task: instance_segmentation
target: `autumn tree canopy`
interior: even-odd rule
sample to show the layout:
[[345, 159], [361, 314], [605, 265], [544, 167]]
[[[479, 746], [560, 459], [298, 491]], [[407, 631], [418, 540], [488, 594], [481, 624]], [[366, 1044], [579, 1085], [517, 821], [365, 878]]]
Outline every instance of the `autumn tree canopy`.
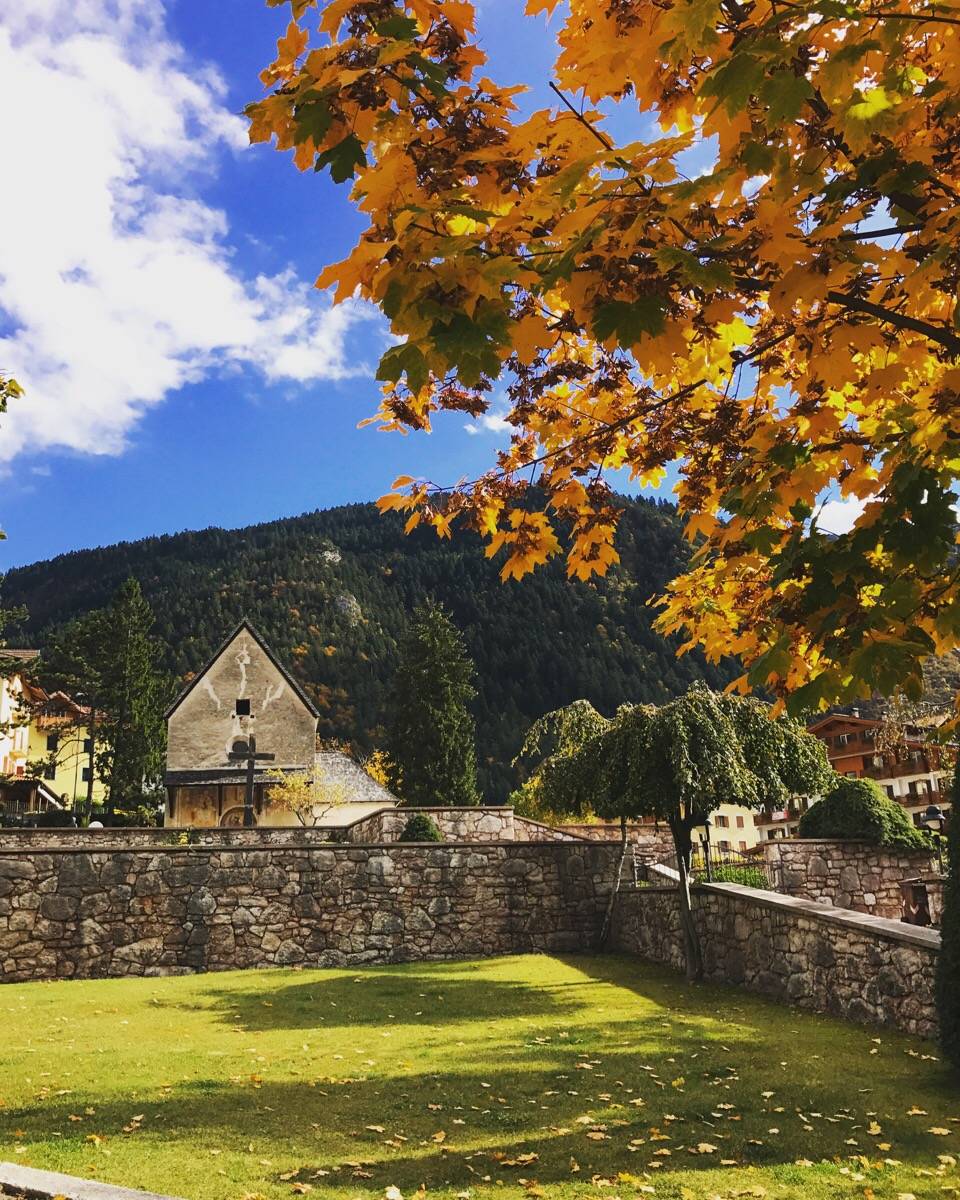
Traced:
[[[368, 226], [346, 261], [325, 268], [316, 282], [342, 301], [357, 293], [382, 308], [397, 339], [380, 362], [382, 428], [425, 431], [439, 410], [482, 413], [497, 390], [508, 398], [512, 443], [480, 478], [459, 483], [399, 478], [381, 503], [448, 535], [455, 522], [476, 527], [515, 578], [562, 551], [557, 528], [569, 528], [568, 571], [586, 579], [615, 563], [616, 510], [606, 476], [616, 467], [647, 484], [678, 463], [677, 499], [696, 552], [691, 569], [667, 589], [659, 625], [748, 665], [741, 686], [767, 684], [799, 710], [898, 686], [918, 692], [921, 658], [960, 641], [954, 501], [960, 458], [958, 270], [960, 244], [960, 9], [906, 0], [528, 0], [525, 38], [547, 37], [546, 16], [560, 22], [552, 107], [521, 115], [516, 103], [524, 81], [488, 79], [468, 0], [332, 0], [291, 0], [292, 19], [262, 80], [269, 94], [249, 106], [251, 138], [292, 151], [296, 165], [347, 182]], [[832, 539], [817, 522], [825, 495], [857, 499], [864, 508], [852, 531]], [[636, 137], [616, 143], [605, 129], [609, 100], [636, 104]], [[530, 504], [532, 482], [547, 502]]]

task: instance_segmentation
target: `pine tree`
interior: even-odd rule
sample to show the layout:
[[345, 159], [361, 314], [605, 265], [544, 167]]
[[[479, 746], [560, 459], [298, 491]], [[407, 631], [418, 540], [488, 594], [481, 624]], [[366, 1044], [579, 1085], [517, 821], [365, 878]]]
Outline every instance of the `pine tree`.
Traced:
[[431, 603], [415, 611], [412, 627], [402, 647], [400, 662], [394, 679], [388, 716], [387, 749], [390, 765], [390, 784], [406, 805], [423, 807], [477, 805], [475, 727], [470, 705], [476, 694], [472, 681], [475, 671], [459, 632], [441, 607]]
[[941, 926], [941, 947], [937, 962], [936, 997], [940, 1026], [940, 1038], [945, 1057], [960, 1071], [960, 807], [960, 757], [955, 768], [951, 810], [947, 825], [948, 869]]
[[164, 647], [151, 633], [155, 619], [137, 581], [131, 577], [117, 590], [109, 607], [92, 612], [65, 627], [45, 657], [44, 679], [47, 684], [65, 688], [95, 711], [96, 774], [106, 781], [109, 807], [132, 806], [158, 788], [162, 772], [165, 743], [164, 706], [172, 689], [161, 667]]

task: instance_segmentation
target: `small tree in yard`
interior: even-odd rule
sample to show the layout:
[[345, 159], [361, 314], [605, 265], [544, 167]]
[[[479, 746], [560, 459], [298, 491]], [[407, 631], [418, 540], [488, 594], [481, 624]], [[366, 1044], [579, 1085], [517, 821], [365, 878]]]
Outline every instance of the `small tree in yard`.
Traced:
[[703, 975], [702, 953], [690, 906], [690, 865], [694, 831], [723, 802], [755, 809], [782, 804], [793, 794], [822, 792], [832, 777], [824, 747], [797, 722], [786, 718], [771, 719], [767, 707], [755, 699], [726, 696], [698, 687], [661, 708], [642, 706], [622, 709], [607, 729], [568, 756], [556, 756], [542, 765], [541, 776], [545, 795], [554, 806], [578, 812], [589, 806], [601, 817], [619, 818], [625, 831], [626, 820], [649, 816], [668, 824], [675, 845], [687, 976], [693, 980]]
[[277, 769], [269, 773], [270, 784], [268, 798], [271, 807], [292, 813], [303, 826], [317, 826], [332, 809], [347, 801], [347, 788], [343, 783], [330, 777], [318, 762], [314, 773], [304, 770], [284, 772]]
[[945, 892], [941, 931], [941, 947], [937, 962], [936, 997], [940, 1028], [940, 1039], [944, 1054], [956, 1070], [960, 1073], [960, 757], [955, 766], [951, 812], [947, 827], [948, 871]]
[[461, 635], [442, 608], [432, 603], [416, 610], [411, 630], [403, 646], [391, 696], [387, 729], [388, 781], [405, 805], [423, 807], [477, 805], [475, 725], [469, 706], [476, 694], [472, 682], [474, 670]]

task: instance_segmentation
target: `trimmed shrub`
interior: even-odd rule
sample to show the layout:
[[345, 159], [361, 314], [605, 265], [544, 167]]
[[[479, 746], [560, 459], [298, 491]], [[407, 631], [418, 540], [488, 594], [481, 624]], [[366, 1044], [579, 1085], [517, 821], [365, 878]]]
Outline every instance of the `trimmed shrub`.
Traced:
[[408, 820], [399, 838], [400, 842], [442, 842], [442, 836], [438, 827], [429, 815], [422, 813], [414, 813]]
[[945, 1057], [960, 1074], [960, 758], [955, 768], [951, 810], [947, 825], [948, 869], [941, 926], [941, 949], [938, 957], [936, 983], [936, 1001], [940, 1025], [940, 1040]]
[[933, 837], [926, 831], [916, 828], [901, 805], [888, 797], [876, 783], [869, 779], [854, 779], [837, 776], [834, 786], [824, 799], [816, 803], [803, 815], [799, 824], [798, 835], [803, 838], [858, 839], [883, 847], [915, 851], [930, 851], [934, 849]]

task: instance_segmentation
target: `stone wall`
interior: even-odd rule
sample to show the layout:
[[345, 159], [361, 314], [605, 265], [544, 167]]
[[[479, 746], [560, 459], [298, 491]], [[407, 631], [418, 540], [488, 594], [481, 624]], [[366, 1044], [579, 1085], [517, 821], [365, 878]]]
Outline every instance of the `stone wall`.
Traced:
[[553, 826], [521, 816], [514, 815], [514, 836], [516, 840], [534, 841], [575, 842], [590, 840], [564, 827]]
[[511, 807], [470, 807], [448, 807], [384, 809], [349, 825], [343, 831], [343, 839], [355, 843], [397, 842], [411, 816], [419, 812], [431, 818], [445, 841], [514, 841], [514, 813]]
[[123, 850], [144, 848], [159, 849], [182, 845], [217, 847], [265, 848], [289, 846], [318, 846], [330, 843], [338, 831], [327, 827], [311, 828], [297, 825], [283, 827], [178, 829], [149, 827], [145, 828], [64, 829], [52, 828], [24, 829], [0, 829], [0, 851], [10, 850], [33, 851], [48, 849], [79, 849], [92, 851]]
[[157, 974], [298, 964], [316, 966], [429, 959], [529, 951], [570, 951], [594, 949], [615, 868], [616, 846], [506, 842], [469, 845], [336, 845], [318, 849], [168, 848], [137, 851], [0, 853], [0, 977], [4, 982], [51, 978]]
[[89, 850], [161, 848], [179, 845], [256, 848], [314, 846], [346, 841], [357, 844], [397, 841], [412, 812], [424, 812], [434, 820], [445, 841], [514, 841], [576, 842], [584, 840], [572, 833], [516, 816], [512, 807], [479, 807], [400, 809], [385, 807], [341, 826], [259, 826], [254, 829], [211, 827], [190, 828], [20, 829], [0, 829], [0, 850], [84, 849]]
[[[628, 824], [628, 839], [635, 848], [637, 857], [643, 861], [655, 861], [674, 858], [675, 852], [672, 837], [668, 829], [664, 827], [658, 829], [652, 824]], [[583, 823], [564, 823], [557, 828], [578, 837], [594, 841], [621, 841], [620, 823], [614, 822]]]
[[400, 808], [383, 810], [353, 823], [343, 830], [343, 839], [353, 843], [386, 842], [398, 841], [410, 817], [421, 812], [430, 817], [436, 825], [445, 841], [475, 842], [506, 841], [574, 842], [584, 840], [564, 831], [524, 818], [516, 816], [512, 807], [469, 806], [461, 807]]
[[772, 887], [783, 894], [818, 901], [838, 907], [896, 920], [903, 916], [902, 881], [932, 871], [935, 855], [885, 849], [860, 841], [809, 839], [780, 839], [763, 843], [763, 851], [768, 865]]
[[[892, 1026], [913, 1035], [935, 1037], [937, 1026], [934, 998], [934, 976], [940, 937], [936, 931], [725, 883], [696, 887], [692, 894], [694, 913], [704, 952], [706, 978], [776, 997], [796, 1007], [827, 1013], [863, 1023]], [[683, 956], [677, 891], [672, 887], [642, 887], [621, 892], [616, 905], [610, 944], [617, 949], [682, 968]]]

